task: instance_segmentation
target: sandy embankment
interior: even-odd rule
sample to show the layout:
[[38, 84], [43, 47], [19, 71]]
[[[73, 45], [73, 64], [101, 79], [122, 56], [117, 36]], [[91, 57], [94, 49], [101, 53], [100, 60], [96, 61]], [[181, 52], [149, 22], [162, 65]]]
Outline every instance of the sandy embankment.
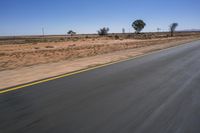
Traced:
[[[106, 40], [103, 42], [94, 41], [83, 43], [76, 42], [75, 46], [73, 42], [67, 44], [61, 43], [55, 45], [55, 43], [46, 44], [30, 45], [11, 45], [1, 46], [0, 54], [0, 89], [1, 89], [38, 80], [79, 70], [103, 64], [121, 60], [140, 55], [153, 51], [162, 49], [178, 45], [184, 43], [199, 39], [200, 37], [193, 37], [183, 38], [174, 38], [143, 40], [119, 40], [115, 41], [111, 40]], [[2, 51], [6, 51], [6, 53], [2, 53]]]

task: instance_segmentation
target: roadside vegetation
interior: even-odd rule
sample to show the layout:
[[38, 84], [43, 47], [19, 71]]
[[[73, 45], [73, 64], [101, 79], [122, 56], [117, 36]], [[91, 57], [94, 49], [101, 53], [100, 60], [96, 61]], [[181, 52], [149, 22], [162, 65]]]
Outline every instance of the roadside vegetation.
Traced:
[[173, 23], [170, 25], [170, 29], [171, 37], [175, 36], [174, 35], [174, 33], [177, 27], [178, 27], [178, 23]]
[[103, 27], [105, 28], [101, 28], [98, 32], [98, 33], [100, 36], [104, 36], [108, 35], [109, 29], [108, 27]]
[[142, 20], [137, 20], [133, 22], [132, 27], [136, 30], [134, 31], [138, 34], [143, 30], [146, 25], [146, 23]]
[[72, 31], [74, 30], [70, 30], [66, 33], [71, 36], [76, 35], [76, 32]]
[[[70, 30], [67, 32], [67, 36], [63, 35], [59, 35], [43, 36], [33, 36], [9, 37], [4, 37], [0, 38], [0, 45], [3, 44], [36, 44], [40, 43], [65, 42], [71, 41], [75, 42], [79, 40], [84, 40], [91, 39], [92, 37], [93, 40], [99, 37], [99, 36], [104, 37], [112, 38], [116, 40], [131, 39], [147, 39], [160, 38], [173, 37], [175, 36], [176, 28], [178, 27], [178, 23], [172, 23], [169, 28], [169, 32], [143, 32], [142, 34], [142, 30], [146, 27], [147, 24], [143, 21], [145, 20], [138, 19], [133, 22], [131, 26], [135, 31], [135, 33], [130, 33], [132, 32], [127, 33], [125, 32], [125, 28], [122, 28], [122, 33], [109, 33], [110, 30], [109, 27], [105, 27], [101, 28], [97, 31], [97, 34], [78, 34], [75, 32], [76, 31]], [[187, 34], [188, 33], [177, 32], [176, 36], [186, 36]], [[157, 29], [159, 31], [160, 31], [160, 27], [159, 30]]]

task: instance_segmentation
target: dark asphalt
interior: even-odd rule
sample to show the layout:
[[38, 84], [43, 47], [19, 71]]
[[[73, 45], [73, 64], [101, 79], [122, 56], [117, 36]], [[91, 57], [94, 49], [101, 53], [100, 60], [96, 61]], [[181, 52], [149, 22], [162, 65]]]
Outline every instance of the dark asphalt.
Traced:
[[36, 85], [15, 91], [10, 92], [0, 95], [0, 133], [200, 133], [200, 40], [196, 42], [185, 44], [175, 48], [152, 54], [132, 60], [74, 75], [60, 79]]

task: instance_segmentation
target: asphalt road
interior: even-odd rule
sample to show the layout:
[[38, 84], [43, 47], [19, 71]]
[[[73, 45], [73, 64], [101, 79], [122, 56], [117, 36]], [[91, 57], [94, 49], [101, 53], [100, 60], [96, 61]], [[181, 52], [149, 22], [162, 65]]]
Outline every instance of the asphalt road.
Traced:
[[135, 59], [89, 71], [63, 78], [13, 91], [6, 93], [0, 95], [0, 133], [200, 133], [200, 40], [196, 42], [185, 44], [178, 47], [159, 52]]

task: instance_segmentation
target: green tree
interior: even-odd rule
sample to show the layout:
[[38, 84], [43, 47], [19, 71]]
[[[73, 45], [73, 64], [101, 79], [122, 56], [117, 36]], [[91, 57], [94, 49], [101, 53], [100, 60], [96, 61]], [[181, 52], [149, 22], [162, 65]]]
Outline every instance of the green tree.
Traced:
[[108, 34], [109, 30], [109, 28], [103, 27], [105, 28], [101, 28], [98, 32], [98, 33], [100, 36], [104, 36]]
[[142, 20], [137, 20], [133, 22], [132, 27], [135, 29], [136, 33], [140, 33], [144, 28], [146, 25], [144, 21]]
[[174, 35], [174, 33], [177, 27], [178, 27], [178, 23], [173, 23], [170, 25], [170, 29], [171, 37], [175, 36]]
[[76, 34], [77, 33], [72, 30], [69, 30], [67, 33], [67, 34], [72, 36]]

